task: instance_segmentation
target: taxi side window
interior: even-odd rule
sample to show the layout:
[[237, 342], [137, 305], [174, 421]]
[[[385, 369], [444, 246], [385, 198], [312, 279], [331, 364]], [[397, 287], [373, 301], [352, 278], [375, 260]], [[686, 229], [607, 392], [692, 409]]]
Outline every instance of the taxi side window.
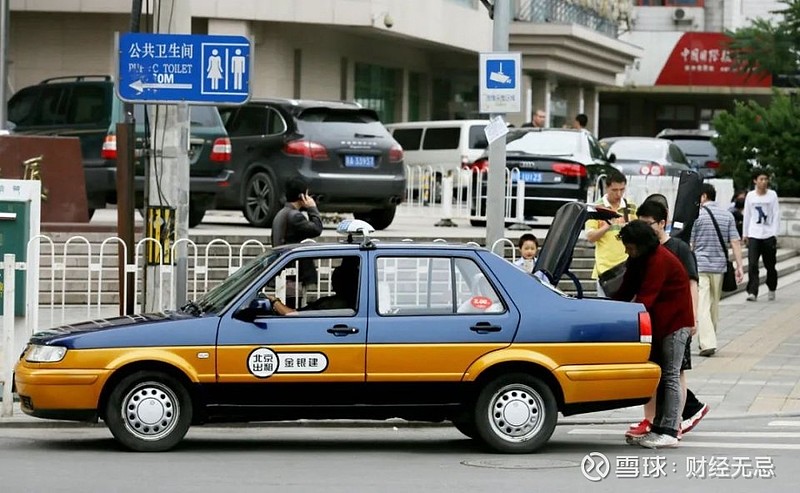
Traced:
[[377, 304], [378, 314], [386, 316], [421, 315], [449, 315], [459, 313], [501, 312], [506, 311], [496, 292], [475, 262], [464, 258], [410, 257], [383, 257], [378, 257], [376, 266]]
[[259, 291], [259, 297], [277, 297], [287, 306], [296, 310], [295, 316], [322, 316], [334, 314], [341, 315], [347, 314], [354, 315], [358, 309], [358, 298], [360, 283], [360, 256], [341, 256], [337, 257], [303, 258], [288, 262], [280, 272], [265, 283]]

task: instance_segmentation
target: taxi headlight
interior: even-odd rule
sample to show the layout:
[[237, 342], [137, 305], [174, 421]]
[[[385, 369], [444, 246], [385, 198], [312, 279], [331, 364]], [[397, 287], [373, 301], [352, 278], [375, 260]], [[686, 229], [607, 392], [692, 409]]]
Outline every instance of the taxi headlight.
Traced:
[[67, 351], [67, 347], [58, 346], [36, 345], [32, 345], [29, 350], [26, 357], [26, 362], [39, 363], [49, 363], [61, 361], [64, 357]]

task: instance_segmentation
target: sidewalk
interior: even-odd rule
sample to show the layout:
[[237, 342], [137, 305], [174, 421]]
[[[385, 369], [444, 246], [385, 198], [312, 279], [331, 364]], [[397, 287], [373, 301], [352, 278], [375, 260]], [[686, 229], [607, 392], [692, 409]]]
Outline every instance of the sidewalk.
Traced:
[[[706, 419], [772, 415], [800, 415], [800, 325], [796, 324], [800, 316], [800, 272], [780, 277], [776, 301], [766, 301], [766, 286], [761, 287], [762, 297], [755, 303], [746, 301], [746, 293], [740, 293], [722, 300], [717, 353], [711, 358], [700, 357], [695, 343], [692, 356], [693, 368], [688, 374], [689, 387], [712, 409]], [[641, 419], [641, 406], [562, 418], [560, 424], [633, 422]], [[86, 426], [86, 424], [36, 419], [23, 414], [16, 403], [14, 417], [0, 419], [0, 427], [37, 427]], [[267, 426], [403, 426], [404, 421], [391, 420], [380, 422], [344, 421], [337, 420], [320, 422], [309, 421], [273, 423]], [[73, 317], [81, 318], [79, 313], [71, 313]]]

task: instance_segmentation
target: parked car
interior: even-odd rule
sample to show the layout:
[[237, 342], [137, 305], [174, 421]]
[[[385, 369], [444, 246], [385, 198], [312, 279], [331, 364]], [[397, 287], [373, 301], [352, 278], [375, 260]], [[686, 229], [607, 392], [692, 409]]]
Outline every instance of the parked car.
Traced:
[[[228, 185], [233, 173], [229, 167], [232, 154], [230, 141], [217, 109], [212, 106], [191, 106], [190, 111], [190, 129], [189, 150], [190, 178], [189, 227], [194, 227], [201, 223], [206, 211], [215, 207], [217, 198]], [[134, 116], [136, 123], [136, 140], [135, 175], [136, 207], [144, 207], [143, 194], [145, 179], [145, 170], [144, 149], [156, 147], [158, 143], [147, 143], [144, 105], [134, 105]], [[95, 173], [105, 175], [109, 186], [116, 190], [116, 166], [117, 154], [116, 123], [110, 125], [101, 150], [104, 165]], [[118, 108], [113, 115], [121, 114], [122, 103], [118, 102]], [[116, 195], [105, 198], [116, 203]]]
[[[299, 244], [269, 249], [196, 301], [174, 312], [74, 324], [35, 333], [15, 367], [15, 382], [23, 412], [36, 417], [78, 421], [102, 418], [120, 444], [135, 451], [163, 451], [178, 445], [191, 425], [215, 422], [345, 418], [382, 420], [395, 417], [427, 421], [451, 420], [460, 431], [500, 453], [528, 453], [542, 447], [553, 433], [559, 412], [568, 415], [637, 405], [649, 400], [659, 381], [660, 368], [649, 361], [651, 322], [642, 304], [568, 296], [554, 287], [569, 268], [573, 250], [586, 218], [611, 218], [606, 211], [578, 203], [566, 205], [555, 218], [537, 260], [537, 278], [484, 248], [468, 245], [374, 242], [357, 234], [370, 230], [362, 221], [346, 220], [339, 228], [351, 240], [346, 243]], [[314, 262], [320, 279], [292, 316], [278, 316], [275, 307], [286, 313], [287, 287], [300, 259]], [[337, 286], [340, 271], [350, 282]], [[337, 295], [316, 298], [329, 292], [332, 283]]]
[[717, 137], [718, 133], [713, 130], [671, 129], [665, 129], [658, 133], [656, 137], [672, 141], [677, 145], [684, 153], [689, 160], [691, 166], [699, 172], [704, 178], [712, 178], [716, 176], [720, 166], [716, 148], [712, 142], [713, 138]]
[[[512, 182], [522, 179], [525, 183], [525, 194], [524, 217], [528, 219], [537, 216], [553, 216], [565, 202], [586, 202], [587, 190], [594, 177], [612, 162], [591, 133], [585, 130], [546, 128], [520, 128], [510, 130], [506, 137], [506, 167]], [[487, 152], [470, 167], [477, 174], [489, 169]], [[480, 210], [485, 212], [486, 192], [486, 180], [479, 180], [480, 192], [474, 195], [482, 197]], [[512, 216], [516, 216], [516, 201], [512, 200]], [[472, 220], [473, 225], [483, 225], [486, 221]], [[473, 206], [473, 215], [476, 210]]]
[[[24, 134], [70, 136], [79, 137], [86, 183], [86, 190], [90, 218], [95, 210], [117, 202], [115, 124], [122, 119], [122, 103], [115, 95], [113, 78], [102, 75], [80, 75], [46, 79], [38, 84], [26, 87], [17, 92], [8, 102], [8, 117], [16, 126], [13, 133]], [[190, 161], [190, 226], [199, 223], [206, 209], [212, 206], [216, 196], [224, 188], [231, 173], [227, 168], [230, 153], [227, 135], [215, 107], [193, 107], [191, 111], [192, 119]], [[136, 200], [138, 208], [143, 205], [144, 169], [140, 151], [136, 166]], [[145, 132], [143, 107], [136, 104], [137, 136], [138, 146], [143, 145]]]
[[609, 137], [601, 140], [601, 144], [606, 150], [607, 154], [615, 156], [614, 166], [627, 175], [672, 176], [679, 177], [682, 171], [691, 169], [687, 158], [677, 145], [663, 139], [644, 137]]
[[259, 99], [240, 107], [224, 107], [220, 110], [232, 142], [233, 152], [232, 167], [235, 173], [228, 191], [219, 199], [220, 208], [242, 210], [249, 223], [258, 227], [270, 227], [284, 200], [284, 184], [290, 177], [300, 175], [307, 179], [320, 211], [354, 213], [356, 218], [369, 221], [376, 229], [385, 229], [393, 221], [397, 206], [403, 200], [406, 182], [402, 148], [381, 123], [376, 112], [354, 103], [281, 99]]

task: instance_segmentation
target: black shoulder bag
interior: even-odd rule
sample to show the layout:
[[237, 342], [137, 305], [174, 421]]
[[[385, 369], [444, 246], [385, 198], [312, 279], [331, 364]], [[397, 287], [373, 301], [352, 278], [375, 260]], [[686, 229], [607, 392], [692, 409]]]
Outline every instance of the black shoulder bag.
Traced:
[[729, 259], [727, 247], [722, 236], [721, 231], [713, 214], [707, 206], [702, 206], [706, 211], [710, 217], [715, 229], [726, 260], [726, 270], [723, 276], [722, 291], [725, 292], [735, 291], [737, 288], [737, 284], [735, 276], [735, 271], [732, 263]]

